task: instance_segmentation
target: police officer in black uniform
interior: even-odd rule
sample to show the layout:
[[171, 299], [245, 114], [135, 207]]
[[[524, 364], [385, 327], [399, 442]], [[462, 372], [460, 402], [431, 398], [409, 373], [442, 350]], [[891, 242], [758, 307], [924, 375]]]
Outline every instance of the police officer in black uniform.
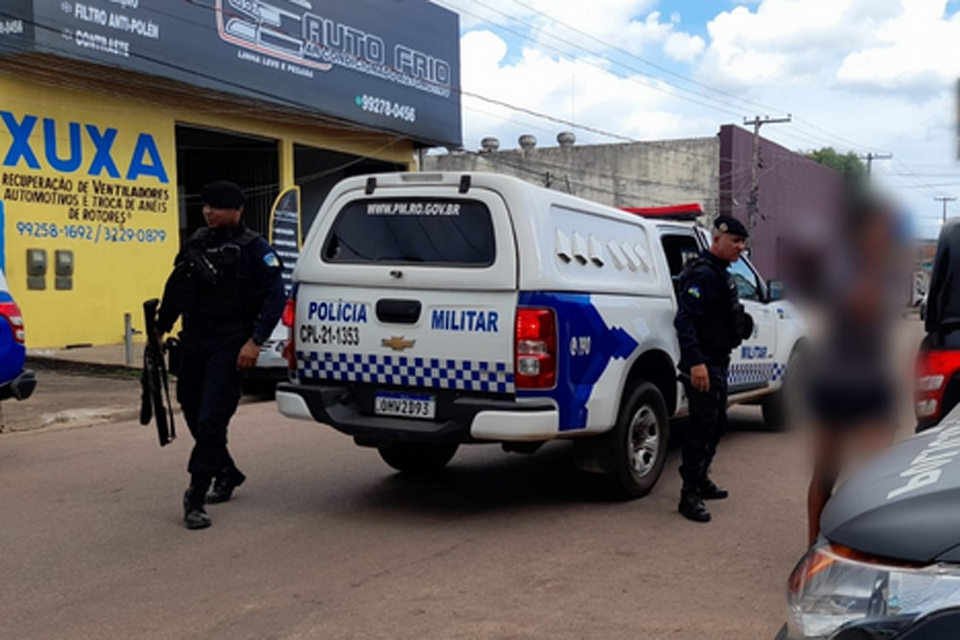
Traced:
[[726, 431], [727, 377], [731, 351], [753, 332], [753, 322], [740, 303], [736, 286], [728, 272], [729, 265], [738, 260], [745, 247], [748, 231], [741, 222], [729, 216], [719, 216], [714, 224], [711, 248], [686, 267], [681, 276], [678, 297], [678, 309], [675, 320], [681, 351], [679, 369], [689, 402], [690, 421], [683, 433], [682, 462], [680, 470], [683, 481], [679, 510], [686, 518], [699, 522], [708, 522], [712, 517], [702, 501], [727, 498], [728, 492], [709, 479], [708, 472], [720, 438]]
[[281, 263], [275, 251], [263, 237], [246, 228], [240, 220], [246, 199], [235, 183], [220, 181], [205, 186], [202, 193], [203, 213], [207, 225], [191, 236], [176, 258], [174, 270], [166, 285], [158, 319], [158, 339], [171, 330], [178, 317], [183, 317], [182, 356], [177, 372], [177, 397], [195, 443], [188, 465], [191, 481], [183, 499], [185, 525], [189, 529], [203, 529], [212, 523], [204, 508], [205, 502], [226, 502], [245, 479], [227, 449], [227, 426], [239, 403], [243, 373], [255, 365], [261, 346], [272, 332], [282, 313], [285, 299], [281, 275]]

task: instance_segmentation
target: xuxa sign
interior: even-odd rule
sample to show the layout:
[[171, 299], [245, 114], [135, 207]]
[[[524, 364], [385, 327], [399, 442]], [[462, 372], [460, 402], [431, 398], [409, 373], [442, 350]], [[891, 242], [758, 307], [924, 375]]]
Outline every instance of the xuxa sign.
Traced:
[[165, 0], [4, 0], [0, 8], [0, 52], [32, 51], [83, 60], [169, 78], [218, 91], [265, 100], [395, 132], [430, 144], [457, 145], [461, 142], [459, 79], [459, 25], [456, 15], [425, 0], [386, 2], [379, 0], [194, 0], [188, 3]]
[[[2, 167], [52, 170], [59, 173], [71, 174], [81, 170], [88, 176], [132, 180], [151, 177], [161, 184], [169, 183], [168, 174], [154, 138], [150, 133], [139, 133], [130, 156], [120, 158], [113, 152], [119, 131], [115, 128], [72, 122], [65, 123], [66, 136], [58, 135], [58, 124], [53, 118], [42, 118], [28, 114], [20, 118], [11, 112], [0, 110], [0, 152], [2, 152], [4, 139], [9, 137], [9, 144], [2, 156]], [[84, 140], [88, 141], [93, 153], [85, 153]]]

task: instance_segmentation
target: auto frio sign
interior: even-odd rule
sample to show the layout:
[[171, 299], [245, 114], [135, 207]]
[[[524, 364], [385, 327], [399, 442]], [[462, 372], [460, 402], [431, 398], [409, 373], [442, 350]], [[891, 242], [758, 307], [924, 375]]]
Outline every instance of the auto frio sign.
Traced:
[[395, 132], [429, 144], [456, 146], [462, 142], [459, 85], [459, 27], [457, 15], [425, 0], [191, 0], [185, 3], [162, 0], [4, 0], [0, 8], [0, 53], [33, 52], [82, 60], [168, 78], [213, 90], [258, 99]]

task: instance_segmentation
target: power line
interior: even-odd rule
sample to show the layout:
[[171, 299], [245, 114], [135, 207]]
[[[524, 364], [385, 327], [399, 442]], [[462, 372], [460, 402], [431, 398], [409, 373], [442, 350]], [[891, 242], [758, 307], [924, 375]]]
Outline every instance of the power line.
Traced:
[[[573, 32], [599, 44], [603, 47], [615, 51], [685, 82], [728, 97], [742, 104], [756, 106], [768, 111], [785, 111], [780, 108], [768, 106], [701, 82], [657, 64], [556, 18], [545, 12], [518, 0], [510, 0], [515, 4]], [[725, 113], [731, 113], [728, 109], [741, 109], [741, 105], [724, 103], [716, 98], [684, 87], [678, 86], [661, 77], [646, 73], [564, 39], [554, 34], [545, 32], [542, 28], [510, 15], [479, 0], [474, 2], [533, 30], [575, 47], [589, 54], [626, 68], [634, 72], [682, 91], [686, 91], [698, 97], [716, 101], [723, 105], [724, 109], [710, 105], [706, 105]], [[795, 119], [807, 127], [825, 134], [830, 138], [825, 138], [806, 132], [800, 132], [809, 139], [818, 139], [832, 145], [831, 139], [843, 139], [799, 117]], [[532, 42], [532, 38], [491, 22], [495, 26], [505, 29]], [[486, 22], [490, 21], [462, 8], [460, 11]], [[858, 143], [846, 141], [855, 148], [868, 148]], [[703, 104], [694, 100], [696, 104]]]

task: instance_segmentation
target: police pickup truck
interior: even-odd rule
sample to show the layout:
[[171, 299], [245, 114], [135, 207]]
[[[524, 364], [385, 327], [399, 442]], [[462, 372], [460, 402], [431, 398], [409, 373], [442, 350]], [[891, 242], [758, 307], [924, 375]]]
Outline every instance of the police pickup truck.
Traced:
[[[653, 489], [665, 462], [671, 417], [684, 414], [686, 403], [676, 367], [680, 352], [673, 324], [677, 303], [675, 287], [684, 264], [709, 245], [709, 233], [691, 222], [649, 219], [496, 174], [406, 173], [348, 178], [332, 191], [311, 228], [294, 274], [295, 290], [284, 317], [292, 330], [288, 349], [291, 383], [278, 385], [277, 406], [285, 416], [327, 423], [364, 446], [376, 447], [386, 463], [402, 471], [424, 472], [445, 466], [462, 443], [501, 443], [507, 451], [531, 452], [548, 440], [571, 439], [578, 468], [609, 475], [625, 497], [639, 497]], [[753, 334], [733, 355], [729, 382], [732, 402], [761, 402], [770, 428], [781, 428], [791, 359], [802, 341], [802, 325], [792, 304], [772, 299], [767, 284], [745, 258], [730, 267], [745, 306], [756, 322]]]

